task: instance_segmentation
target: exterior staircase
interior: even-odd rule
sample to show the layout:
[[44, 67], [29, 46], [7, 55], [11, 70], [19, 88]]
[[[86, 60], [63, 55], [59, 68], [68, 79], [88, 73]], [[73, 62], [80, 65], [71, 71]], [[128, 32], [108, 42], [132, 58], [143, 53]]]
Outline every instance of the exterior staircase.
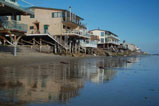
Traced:
[[[34, 48], [32, 50], [31, 46], [19, 46], [18, 44], [17, 49], [17, 55], [19, 56], [32, 55], [36, 55], [41, 54], [38, 50]], [[4, 54], [13, 55], [14, 51], [14, 47], [12, 46], [0, 46], [0, 53]]]
[[60, 42], [60, 40], [55, 37], [57, 36], [54, 36], [49, 33], [45, 33], [43, 34], [27, 34], [27, 36], [32, 36], [36, 35], [43, 36], [41, 35], [47, 36], [57, 43], [58, 45], [67, 51], [69, 49], [68, 44], [67, 46], [64, 42]]

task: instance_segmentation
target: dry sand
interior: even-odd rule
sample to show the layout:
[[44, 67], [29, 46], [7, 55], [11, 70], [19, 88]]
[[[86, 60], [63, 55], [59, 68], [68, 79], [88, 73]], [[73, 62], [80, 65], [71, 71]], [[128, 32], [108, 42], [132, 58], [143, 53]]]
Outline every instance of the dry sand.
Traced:
[[73, 58], [74, 57], [68, 56], [62, 56], [50, 54], [44, 54], [40, 53], [42, 54], [37, 53], [39, 54], [23, 55], [25, 56], [20, 55], [15, 57], [13, 55], [9, 54], [0, 53], [0, 67], [15, 65], [20, 65], [18, 66], [22, 65], [31, 64], [43, 63], [48, 62], [52, 61], [50, 62], [66, 61]]

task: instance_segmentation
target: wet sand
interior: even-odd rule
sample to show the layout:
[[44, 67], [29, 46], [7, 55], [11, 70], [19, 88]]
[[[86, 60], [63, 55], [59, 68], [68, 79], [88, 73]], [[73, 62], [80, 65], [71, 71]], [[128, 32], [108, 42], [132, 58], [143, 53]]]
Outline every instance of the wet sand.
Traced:
[[0, 65], [1, 67], [6, 66], [17, 65], [21, 66], [20, 65], [30, 64], [34, 64], [43, 63], [51, 61], [53, 62], [66, 60], [72, 58], [71, 56], [61, 56], [49, 54], [36, 54], [30, 55], [26, 56], [28, 55], [22, 56], [17, 56], [15, 57], [11, 55], [6, 54], [2, 54], [1, 52], [0, 57]]
[[15, 57], [11, 56], [0, 56], [1, 61], [0, 62], [0, 106], [67, 106], [130, 106], [158, 106], [159, 104], [158, 100], [159, 94], [159, 87], [158, 83], [159, 79], [159, 70], [158, 72], [159, 66], [155, 63], [159, 63], [159, 57], [155, 56], [123, 57], [96, 57], [92, 58], [87, 57], [79, 58], [61, 56], [37, 55], [28, 56], [19, 56]]
[[53, 62], [61, 62], [65, 61], [64, 62], [74, 58], [90, 58], [95, 57], [93, 58], [103, 57], [101, 56], [95, 56], [97, 57], [93, 56], [77, 57], [68, 56], [64, 56], [49, 54], [38, 53], [26, 55], [22, 56], [24, 55], [20, 55], [16, 56], [16, 57], [10, 54], [8, 54], [0, 53], [0, 65], [1, 67], [6, 66], [10, 66], [15, 65], [17, 66], [29, 64], [36, 64], [50, 62], [50, 61]]

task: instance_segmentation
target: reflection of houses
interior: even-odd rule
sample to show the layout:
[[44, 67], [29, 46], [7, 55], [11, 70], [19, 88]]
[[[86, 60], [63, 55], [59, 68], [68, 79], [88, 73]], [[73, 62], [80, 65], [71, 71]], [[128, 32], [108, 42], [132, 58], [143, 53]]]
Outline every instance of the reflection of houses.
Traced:
[[100, 39], [98, 43], [98, 48], [101, 48], [115, 51], [116, 50], [117, 50], [119, 43], [120, 40], [119, 40], [118, 36], [113, 33], [109, 31], [97, 29], [89, 31], [94, 35], [95, 35], [99, 36], [99, 40]]
[[107, 81], [112, 80], [115, 75], [116, 75], [117, 71], [116, 70], [108, 69], [97, 69], [97, 70], [96, 74], [92, 74], [91, 77], [91, 81], [95, 83], [104, 83], [102, 82]]
[[[57, 52], [57, 51], [60, 52], [63, 50], [70, 51], [68, 52], [73, 53], [80, 52], [80, 49], [82, 49], [80, 45], [80, 40], [84, 40], [89, 38], [85, 36], [86, 29], [85, 25], [80, 22], [84, 19], [80, 17], [71, 12], [71, 8], [70, 6], [69, 10], [59, 9], [52, 8], [36, 7], [31, 7], [30, 9], [34, 11], [35, 15], [27, 16], [21, 16], [21, 18], [20, 22], [22, 22], [26, 24], [28, 24], [27, 38], [23, 38], [22, 42], [21, 43], [25, 44], [36, 44], [34, 43], [41, 45], [47, 44], [48, 45], [53, 46], [54, 51]], [[60, 50], [56, 50], [59, 48], [60, 48]], [[32, 41], [29, 43], [28, 42], [28, 41]]]
[[[17, 2], [17, 0], [0, 0], [0, 32], [1, 36], [0, 34], [1, 43], [3, 43], [3, 45], [9, 44], [13, 46], [14, 46], [15, 50], [14, 48], [14, 55], [16, 55], [16, 47], [18, 43], [18, 42], [22, 35], [24, 35], [25, 32], [26, 34], [27, 29], [27, 25], [19, 22], [17, 20], [19, 19], [19, 15], [28, 15], [33, 14], [32, 12], [20, 7]], [[11, 16], [12, 20], [8, 20], [8, 17], [5, 16]]]
[[[31, 103], [40, 102], [47, 103], [45, 102], [61, 103], [65, 103], [77, 96], [80, 95], [80, 90], [85, 87], [85, 82], [89, 81], [89, 80], [94, 83], [105, 83], [112, 80], [117, 74], [118, 70], [114, 68], [123, 67], [129, 67], [127, 66], [131, 64], [126, 62], [128, 61], [128, 60], [133, 62], [139, 60], [136, 58], [124, 58], [126, 57], [119, 58], [115, 58], [111, 57], [113, 58], [101, 58], [79, 59], [67, 60], [68, 64], [64, 64], [60, 63], [60, 59], [55, 62], [51, 63], [37, 64], [26, 66], [19, 67], [13, 66], [15, 67], [9, 67], [1, 68], [0, 80], [0, 99], [1, 101], [4, 97], [7, 102], [14, 102], [15, 98], [18, 102]], [[105, 68], [103, 69], [99, 69], [100, 66]], [[1, 92], [5, 91], [7, 93], [1, 93]]]
[[3, 75], [7, 73], [1, 73], [0, 78], [1, 76], [2, 80], [0, 80], [0, 89], [13, 89], [8, 93], [11, 94], [9, 93], [15, 94], [12, 96], [6, 95], [9, 96], [8, 99], [9, 100], [14, 100], [14, 98], [18, 98], [18, 102], [25, 102], [23, 103], [30, 102], [56, 102], [65, 103], [72, 98], [78, 95], [79, 95], [79, 90], [84, 87], [84, 80], [82, 76], [85, 76], [82, 70], [80, 73], [80, 70], [76, 72], [74, 70], [78, 67], [74, 67], [67, 65], [60, 65], [60, 68], [58, 64], [53, 65], [55, 64], [51, 65], [42, 65], [25, 67], [20, 68], [16, 69], [17, 68], [12, 68], [10, 71], [14, 73], [8, 73], [8, 75]]

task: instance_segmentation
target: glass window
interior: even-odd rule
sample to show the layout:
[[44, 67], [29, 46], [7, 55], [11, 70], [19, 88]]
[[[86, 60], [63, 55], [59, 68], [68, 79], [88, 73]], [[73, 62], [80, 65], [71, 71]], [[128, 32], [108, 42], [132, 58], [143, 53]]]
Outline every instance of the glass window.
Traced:
[[105, 42], [108, 42], [108, 38], [105, 38]]
[[11, 20], [15, 20], [15, 17], [13, 16], [11, 16]]
[[30, 30], [34, 29], [34, 27], [32, 26], [30, 26]]
[[30, 15], [30, 18], [35, 18], [35, 15]]
[[70, 17], [70, 12], [67, 12], [67, 17]]
[[101, 38], [101, 43], [104, 43], [104, 38]]
[[54, 13], [54, 18], [57, 18], [58, 16], [58, 14], [56, 13]]
[[56, 13], [58, 14], [58, 17], [62, 17], [62, 16], [61, 12]]
[[62, 12], [62, 17], [65, 17], [65, 12]]
[[6, 15], [5, 20], [8, 20], [8, 16], [7, 17]]
[[19, 15], [17, 15], [17, 21], [21, 21], [21, 16]]
[[101, 32], [101, 36], [104, 36], [106, 34], [103, 32]]
[[9, 0], [12, 2], [16, 2], [16, 0]]
[[55, 12], [53, 13], [52, 14], [52, 18], [55, 18], [62, 17], [62, 13], [60, 12]]

